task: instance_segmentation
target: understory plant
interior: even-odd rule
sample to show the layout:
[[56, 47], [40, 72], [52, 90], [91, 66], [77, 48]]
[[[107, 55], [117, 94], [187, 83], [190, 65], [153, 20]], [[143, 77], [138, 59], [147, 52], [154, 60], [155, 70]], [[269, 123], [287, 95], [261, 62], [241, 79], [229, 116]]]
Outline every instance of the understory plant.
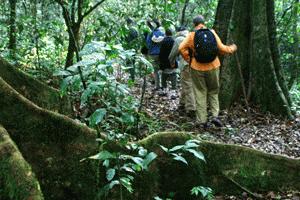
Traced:
[[[159, 145], [164, 152], [174, 160], [178, 161], [187, 165], [189, 164], [186, 158], [187, 154], [191, 154], [194, 157], [202, 162], [207, 163], [203, 154], [198, 148], [201, 142], [202, 141], [200, 141], [196, 139], [190, 139], [192, 140], [188, 140], [182, 145], [177, 145], [173, 147], [169, 148], [166, 147], [162, 145]], [[213, 199], [213, 192], [211, 188], [202, 186], [196, 186], [191, 189], [191, 195], [198, 196], [201, 194], [201, 196], [205, 199], [209, 200]], [[159, 200], [161, 198], [158, 197], [157, 196], [155, 200]]]
[[130, 194], [134, 193], [134, 188], [132, 187], [134, 179], [140, 172], [148, 170], [150, 164], [158, 156], [154, 152], [150, 152], [146, 149], [134, 143], [130, 144], [126, 142], [123, 144], [119, 141], [121, 145], [125, 147], [128, 153], [117, 151], [113, 151], [113, 152], [105, 150], [100, 151], [99, 153], [88, 158], [98, 160], [102, 164], [105, 169], [106, 173], [105, 179], [106, 182], [103, 187], [102, 186], [97, 194], [97, 198], [101, 199], [101, 197], [108, 197], [109, 194], [115, 192], [119, 198], [117, 199], [123, 200], [125, 197], [123, 190], [124, 189]]
[[78, 99], [80, 98], [79, 105], [76, 105], [78, 110], [82, 111], [79, 116], [81, 120], [86, 122], [92, 127], [96, 128], [99, 132], [103, 132], [112, 135], [120, 133], [124, 133], [133, 135], [137, 133], [137, 121], [139, 114], [140, 101], [131, 94], [131, 89], [135, 82], [129, 78], [129, 70], [136, 70], [138, 75], [145, 76], [152, 72], [152, 66], [142, 55], [138, 54], [133, 50], [126, 50], [120, 45], [109, 44], [103, 41], [97, 42], [96, 41], [86, 45], [80, 53], [82, 60], [64, 70], [60, 70], [54, 75], [64, 77], [61, 86], [61, 96], [69, 92]]

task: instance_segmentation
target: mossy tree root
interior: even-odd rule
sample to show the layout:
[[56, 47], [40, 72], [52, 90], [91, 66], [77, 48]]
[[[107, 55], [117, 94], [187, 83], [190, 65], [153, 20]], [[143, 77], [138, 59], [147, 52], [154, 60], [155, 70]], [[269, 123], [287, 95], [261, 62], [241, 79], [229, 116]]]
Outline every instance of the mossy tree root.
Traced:
[[[220, 144], [203, 141], [199, 148], [204, 154], [206, 159], [206, 163], [198, 161], [195, 157], [187, 155], [188, 165], [173, 160], [162, 151], [158, 144], [162, 145], [169, 148], [178, 145], [184, 144], [187, 139], [198, 139], [194, 136], [186, 133], [177, 133], [171, 132], [169, 133], [156, 133], [138, 142], [147, 149], [156, 152], [159, 156], [151, 165], [150, 171], [145, 173], [140, 177], [136, 178], [135, 186], [138, 199], [151, 199], [158, 194], [162, 197], [171, 192], [175, 192], [175, 199], [195, 199], [190, 194], [190, 190], [195, 186], [210, 186], [216, 193], [235, 194], [240, 194], [244, 191], [258, 192], [288, 190], [300, 190], [300, 184], [299, 180], [300, 174], [300, 160], [277, 155], [268, 154], [250, 148], [233, 145]], [[103, 146], [108, 149], [116, 149], [115, 145]]]
[[0, 200], [44, 200], [43, 195], [41, 191], [39, 183], [31, 169], [30, 165], [26, 162], [22, 155], [9, 136], [6, 130], [0, 125]]
[[37, 80], [25, 73], [17, 69], [6, 61], [0, 57], [0, 76], [3, 79], [17, 91], [25, 97], [34, 103], [43, 108], [64, 114], [68, 115], [72, 115], [72, 110], [71, 106], [70, 101], [67, 96], [61, 97], [58, 90], [52, 88]]
[[0, 122], [5, 128], [9, 132], [10, 136], [17, 145], [24, 157], [30, 164], [37, 177], [40, 182], [42, 190], [46, 199], [79, 199], [81, 200], [94, 198], [96, 187], [96, 169], [95, 164], [89, 161], [83, 162], [79, 161], [97, 152], [96, 132], [88, 127], [60, 114], [40, 108], [24, 97], [15, 90], [0, 77]]

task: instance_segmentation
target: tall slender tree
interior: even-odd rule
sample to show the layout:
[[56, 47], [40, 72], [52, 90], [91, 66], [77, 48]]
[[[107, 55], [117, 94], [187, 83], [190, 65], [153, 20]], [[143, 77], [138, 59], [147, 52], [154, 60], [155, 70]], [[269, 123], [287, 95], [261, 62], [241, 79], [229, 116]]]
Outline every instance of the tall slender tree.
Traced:
[[10, 7], [10, 11], [9, 28], [9, 42], [8, 47], [10, 51], [10, 56], [13, 58], [15, 58], [17, 43], [16, 37], [17, 33], [16, 26], [16, 12], [17, 0], [9, 0]]
[[70, 0], [66, 1], [62, 0], [54, 0], [61, 6], [62, 10], [62, 13], [66, 24], [69, 37], [68, 52], [67, 54], [65, 67], [67, 68], [73, 64], [74, 53], [76, 54], [77, 60], [79, 60], [79, 56], [78, 52], [79, 50], [80, 32], [81, 25], [84, 19], [92, 13], [96, 8], [102, 4], [105, 0], [103, 0], [99, 1], [92, 6], [90, 8], [89, 4], [92, 3], [88, 0]]

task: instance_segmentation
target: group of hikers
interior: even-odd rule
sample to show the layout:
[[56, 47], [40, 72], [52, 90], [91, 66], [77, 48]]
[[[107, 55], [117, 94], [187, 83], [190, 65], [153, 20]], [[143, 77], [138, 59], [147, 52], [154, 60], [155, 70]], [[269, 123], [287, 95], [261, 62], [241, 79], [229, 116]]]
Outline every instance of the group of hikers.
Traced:
[[[154, 67], [153, 77], [154, 77], [155, 90], [159, 90], [167, 88], [167, 82], [170, 81], [172, 90], [176, 89], [177, 77], [177, 69], [179, 69], [182, 87], [180, 97], [180, 101], [178, 109], [182, 111], [188, 116], [195, 119], [195, 122], [205, 128], [213, 124], [218, 127], [222, 127], [224, 125], [218, 117], [219, 113], [219, 101], [218, 97], [220, 85], [219, 81], [220, 67], [221, 64], [218, 55], [231, 54], [237, 50], [236, 44], [228, 45], [224, 45], [219, 37], [213, 29], [208, 29], [205, 25], [204, 16], [200, 15], [193, 19], [194, 30], [190, 32], [183, 26], [177, 28], [175, 37], [172, 36], [172, 30], [168, 29], [164, 30], [158, 20], [153, 20], [146, 22], [152, 31], [145, 36], [147, 48], [147, 57]], [[210, 111], [208, 116], [208, 110]]]

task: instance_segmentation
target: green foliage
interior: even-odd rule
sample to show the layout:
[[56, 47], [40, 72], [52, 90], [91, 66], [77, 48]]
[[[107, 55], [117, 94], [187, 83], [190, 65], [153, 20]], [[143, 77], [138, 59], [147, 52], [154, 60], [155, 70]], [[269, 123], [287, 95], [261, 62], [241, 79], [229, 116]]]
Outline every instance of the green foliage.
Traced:
[[179, 161], [187, 165], [188, 165], [188, 163], [184, 156], [185, 153], [189, 153], [191, 154], [198, 159], [202, 161], [206, 162], [206, 161], [202, 152], [196, 149], [199, 147], [200, 141], [198, 140], [188, 140], [182, 145], [178, 145], [173, 147], [169, 149], [161, 145], [160, 144], [161, 149], [169, 155], [175, 160]]
[[197, 187], [193, 187], [191, 190], [191, 194], [197, 196], [200, 194], [202, 195], [202, 197], [208, 200], [212, 200], [214, 198], [212, 189], [208, 187], [198, 186]]
[[293, 103], [292, 107], [291, 107], [293, 111], [295, 111], [299, 116], [300, 114], [300, 83], [297, 84], [299, 85], [295, 85], [290, 91], [290, 94], [292, 98]]
[[[76, 94], [81, 94], [80, 99], [80, 107], [92, 109], [95, 107], [99, 108], [93, 112], [89, 118], [89, 125], [93, 127], [99, 127], [102, 131], [112, 133], [128, 133], [133, 134], [133, 129], [136, 124], [138, 115], [137, 111], [139, 103], [130, 93], [130, 87], [132, 86], [132, 82], [128, 81], [127, 71], [130, 67], [127, 66], [127, 61], [134, 57], [136, 62], [135, 63], [139, 70], [140, 74], [144, 76], [150, 73], [152, 69], [151, 64], [142, 56], [135, 53], [134, 50], [126, 50], [120, 45], [111, 45], [101, 41], [102, 42], [93, 42], [86, 45], [80, 53], [82, 60], [66, 69], [67, 70], [59, 70], [53, 75], [65, 77], [61, 85], [61, 94], [64, 95], [69, 90]], [[80, 76], [79, 66], [82, 72], [84, 81], [86, 84], [86, 88], [83, 87], [82, 80]]]
[[[175, 146], [169, 149], [161, 145], [159, 145], [164, 152], [165, 152], [172, 157], [172, 159], [183, 163], [187, 165], [188, 165], [188, 162], [184, 156], [188, 153], [193, 155], [194, 157], [203, 162], [207, 162], [206, 161], [202, 152], [198, 150], [198, 148], [201, 142], [200, 141], [195, 139], [191, 139], [186, 141], [185, 144]], [[213, 199], [212, 190], [212, 189], [208, 187], [198, 186], [197, 187], [193, 187], [191, 190], [191, 195], [193, 195], [198, 196], [201, 192], [202, 197], [209, 200]], [[154, 198], [157, 199], [161, 199], [158, 197]]]
[[[289, 78], [296, 74], [299, 74], [300, 69], [299, 66], [299, 34], [300, 28], [299, 24], [300, 4], [298, 1], [292, 0], [288, 0], [284, 1], [276, 0], [275, 3], [275, 13], [277, 25], [277, 35], [280, 52], [280, 59], [286, 75]], [[298, 76], [295, 81], [297, 84], [300, 81]]]
[[[123, 199], [122, 187], [126, 189], [129, 193], [133, 193], [134, 189], [132, 188], [132, 184], [135, 175], [136, 177], [138, 173], [148, 169], [152, 161], [156, 159], [157, 155], [153, 152], [149, 152], [144, 148], [133, 143], [134, 144], [127, 144], [126, 147], [132, 154], [126, 154], [119, 152], [109, 152], [104, 150], [93, 156], [88, 158], [93, 159], [99, 160], [106, 169], [106, 179], [107, 183], [101, 189], [99, 192], [99, 196], [107, 196], [114, 186], [120, 185], [120, 199]], [[134, 152], [137, 155], [132, 156]]]

